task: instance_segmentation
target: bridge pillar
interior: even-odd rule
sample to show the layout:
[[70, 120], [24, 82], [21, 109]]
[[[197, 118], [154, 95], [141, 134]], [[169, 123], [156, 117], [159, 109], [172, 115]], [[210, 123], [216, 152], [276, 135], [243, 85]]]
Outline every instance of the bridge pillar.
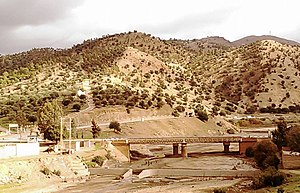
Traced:
[[173, 155], [178, 155], [179, 153], [179, 144], [177, 143], [173, 143]]
[[181, 154], [183, 158], [187, 158], [188, 157], [187, 148], [187, 143], [182, 143], [181, 146]]
[[230, 142], [223, 142], [224, 150], [225, 153], [229, 153], [229, 150]]

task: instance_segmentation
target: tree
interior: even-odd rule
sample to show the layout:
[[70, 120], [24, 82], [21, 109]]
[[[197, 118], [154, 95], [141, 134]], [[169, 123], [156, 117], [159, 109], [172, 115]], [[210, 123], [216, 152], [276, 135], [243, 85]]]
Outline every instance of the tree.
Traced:
[[63, 115], [63, 111], [61, 107], [58, 103], [57, 100], [53, 100], [52, 102], [48, 102], [44, 104], [44, 105], [38, 112], [38, 126], [42, 134], [43, 133], [44, 134], [44, 138], [46, 139], [53, 140], [57, 142], [59, 140], [60, 134], [60, 119]]
[[68, 106], [71, 102], [71, 100], [67, 98], [65, 99], [63, 99], [62, 103], [64, 106]]
[[115, 133], [116, 131], [121, 132], [121, 130], [120, 123], [116, 121], [112, 121], [109, 125], [110, 130], [111, 129], [115, 129], [114, 130]]
[[37, 120], [37, 117], [34, 115], [29, 115], [27, 118], [27, 120], [33, 124], [34, 126], [34, 124]]
[[271, 141], [267, 140], [265, 140], [257, 143], [254, 148], [254, 158], [257, 164], [260, 168], [265, 169], [271, 166], [275, 167], [277, 169], [280, 162], [280, 161], [277, 156], [278, 149], [276, 145]]
[[282, 147], [287, 145], [286, 140], [286, 135], [289, 129], [287, 126], [287, 123], [283, 120], [278, 123], [277, 124], [277, 129], [275, 129], [272, 133], [273, 137], [272, 141], [276, 144], [279, 150], [282, 150]]
[[93, 137], [94, 139], [98, 137], [101, 131], [101, 129], [97, 124], [93, 118], [92, 121], [92, 127], [91, 125]]
[[72, 109], [77, 110], [75, 111], [79, 112], [81, 108], [81, 105], [77, 103], [73, 105]]
[[23, 109], [18, 109], [16, 112], [15, 116], [14, 117], [19, 126], [20, 126], [20, 127], [22, 131], [22, 127], [23, 129], [27, 123], [27, 119]]
[[294, 126], [290, 128], [288, 133], [287, 134], [286, 138], [287, 140], [287, 145], [292, 149], [290, 150], [300, 152], [300, 126]]

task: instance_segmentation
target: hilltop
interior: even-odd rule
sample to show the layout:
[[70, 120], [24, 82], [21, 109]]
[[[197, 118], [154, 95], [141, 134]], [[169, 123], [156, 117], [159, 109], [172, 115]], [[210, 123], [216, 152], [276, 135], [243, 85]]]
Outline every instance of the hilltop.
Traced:
[[[174, 116], [178, 116], [188, 114], [194, 111], [198, 114], [203, 112], [212, 115], [240, 114], [260, 112], [283, 113], [300, 111], [300, 97], [298, 89], [300, 82], [299, 76], [300, 52], [299, 43], [271, 36], [250, 36], [234, 42], [229, 41], [221, 37], [210, 37], [198, 40], [163, 40], [152, 35], [139, 32], [130, 32], [104, 36], [100, 38], [87, 40], [82, 43], [67, 49], [54, 49], [50, 48], [36, 49], [12, 55], [5, 55], [0, 57], [0, 117], [1, 124], [5, 126], [9, 121], [22, 119], [34, 123], [37, 111], [45, 102], [56, 99], [62, 103], [66, 114], [88, 106], [90, 101], [97, 108], [103, 108], [117, 106], [124, 106], [129, 113], [132, 108], [145, 109], [158, 109], [165, 105], [171, 106]], [[82, 88], [82, 82], [85, 78], [90, 80], [91, 91], [87, 97], [76, 95], [77, 91]]]

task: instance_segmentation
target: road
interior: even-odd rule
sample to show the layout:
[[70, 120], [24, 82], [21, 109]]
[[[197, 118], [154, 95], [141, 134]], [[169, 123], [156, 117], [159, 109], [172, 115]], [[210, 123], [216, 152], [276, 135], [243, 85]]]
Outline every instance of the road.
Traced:
[[[120, 123], [128, 123], [139, 122], [155, 120], [171, 119], [175, 119], [178, 117], [168, 116], [153, 116], [149, 117], [135, 118], [126, 120], [118, 121]], [[80, 126], [76, 127], [76, 129], [80, 129], [91, 128], [91, 125], [83, 125], [85, 126]], [[97, 124], [101, 127], [102, 126], [107, 126], [111, 123], [110, 122], [104, 122], [106, 123], [101, 123]]]

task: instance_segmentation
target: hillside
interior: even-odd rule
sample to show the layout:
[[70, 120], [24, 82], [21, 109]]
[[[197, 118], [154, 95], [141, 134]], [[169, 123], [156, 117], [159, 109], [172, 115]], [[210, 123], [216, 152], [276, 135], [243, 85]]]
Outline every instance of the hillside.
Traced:
[[[75, 104], [82, 109], [88, 106], [88, 101], [92, 102], [96, 108], [102, 109], [107, 107], [122, 106], [126, 108], [129, 114], [131, 108], [146, 109], [158, 109], [166, 104], [172, 107], [174, 116], [184, 115], [193, 112], [206, 112], [212, 115], [224, 115], [234, 113], [242, 114], [260, 112], [283, 113], [300, 111], [300, 97], [298, 89], [300, 82], [299, 75], [299, 59], [300, 51], [299, 46], [290, 41], [284, 42], [269, 40], [262, 40], [253, 42], [257, 37], [231, 42], [219, 37], [211, 37], [198, 40], [165, 40], [140, 32], [131, 32], [105, 36], [101, 38], [88, 40], [71, 48], [60, 50], [50, 48], [36, 49], [17, 54], [0, 56], [0, 119], [1, 125], [6, 126], [10, 122], [23, 120], [35, 123], [38, 109], [46, 102], [56, 99], [61, 103], [66, 114], [76, 111]], [[83, 79], [89, 79], [91, 91], [88, 97], [76, 95], [77, 91], [82, 88]], [[268, 39], [270, 36], [265, 36], [261, 39]]]
[[268, 35], [257, 36], [251, 35], [253, 36], [248, 36], [232, 42], [232, 45], [237, 47], [250, 44], [259, 41], [268, 40], [272, 40], [277, 42], [283, 44], [294, 46], [299, 46], [300, 44], [300, 43], [290, 40], [289, 40], [282, 38], [274, 36]]

